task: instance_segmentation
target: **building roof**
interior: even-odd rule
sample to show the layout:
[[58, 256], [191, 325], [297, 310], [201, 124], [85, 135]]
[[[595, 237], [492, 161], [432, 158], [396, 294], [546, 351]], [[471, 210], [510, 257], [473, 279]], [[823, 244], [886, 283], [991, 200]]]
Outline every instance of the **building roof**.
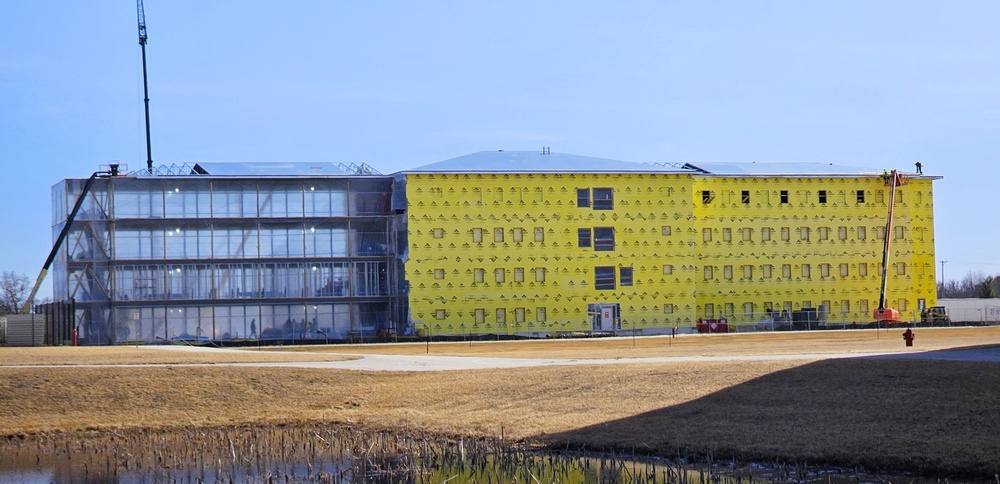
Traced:
[[236, 163], [214, 162], [207, 162], [194, 164], [194, 172], [199, 174], [217, 176], [247, 176], [251, 177], [262, 176], [298, 176], [321, 175], [345, 175], [349, 174], [333, 163], [325, 162], [308, 163], [304, 162], [260, 163], [250, 163], [246, 162]]
[[872, 176], [881, 174], [884, 170], [866, 167], [859, 167], [821, 163], [799, 162], [777, 163], [754, 163], [695, 163], [690, 165], [704, 171], [706, 174], [726, 176], [799, 176], [822, 175]]
[[482, 151], [403, 171], [401, 173], [542, 173], [565, 172], [595, 173], [654, 172], [694, 172], [680, 165], [656, 165], [560, 153], [544, 153], [537, 151], [500, 151]]
[[[402, 171], [400, 173], [682, 173], [704, 176], [782, 176], [786, 177], [819, 176], [877, 176], [883, 173], [883, 168], [860, 167], [827, 163], [803, 162], [773, 163], [641, 163], [561, 153], [545, 153], [538, 151], [499, 151], [478, 152]], [[916, 176], [912, 173], [903, 173], [908, 176]], [[921, 175], [928, 178], [940, 177]]]

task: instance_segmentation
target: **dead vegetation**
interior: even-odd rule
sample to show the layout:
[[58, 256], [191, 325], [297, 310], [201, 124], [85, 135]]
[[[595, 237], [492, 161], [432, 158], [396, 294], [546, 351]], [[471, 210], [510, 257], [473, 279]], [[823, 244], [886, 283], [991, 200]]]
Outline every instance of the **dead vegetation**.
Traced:
[[[614, 449], [667, 455], [688, 454], [851, 465], [993, 476], [1000, 454], [1000, 363], [868, 359], [655, 363], [437, 372], [357, 372], [337, 370], [216, 366], [65, 367], [45, 368], [0, 367], [0, 436], [107, 429], [165, 429], [252, 425], [336, 423], [378, 430], [521, 440], [537, 445], [604, 450]], [[996, 331], [989, 328], [951, 333], [918, 330], [917, 349], [991, 343]], [[692, 337], [691, 354], [726, 354], [762, 341], [734, 334], [730, 337]], [[533, 353], [533, 357], [549, 357], [574, 345], [589, 345], [588, 356], [628, 351], [629, 339], [565, 342], [566, 346]], [[831, 352], [811, 334], [797, 347], [800, 353]], [[782, 336], [772, 352], [792, 352], [797, 348], [792, 334]], [[494, 346], [493, 356], [511, 353], [503, 346]], [[682, 348], [679, 338], [660, 351]], [[536, 343], [509, 343], [531, 348], [544, 346]], [[892, 337], [892, 345], [901, 349], [903, 340]], [[325, 356], [306, 353], [307, 360]], [[444, 346], [431, 345], [432, 355]]]

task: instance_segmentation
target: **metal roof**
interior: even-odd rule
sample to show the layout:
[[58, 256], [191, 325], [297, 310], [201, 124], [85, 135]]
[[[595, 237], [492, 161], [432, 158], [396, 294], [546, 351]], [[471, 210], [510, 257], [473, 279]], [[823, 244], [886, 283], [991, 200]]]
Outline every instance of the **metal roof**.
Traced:
[[787, 176], [834, 175], [859, 176], [864, 175], [868, 176], [881, 174], [884, 170], [867, 167], [857, 167], [824, 163], [795, 162], [781, 163], [754, 163], [695, 163], [691, 165], [703, 170], [708, 174], [726, 176]]
[[252, 177], [263, 176], [298, 176], [321, 175], [344, 175], [348, 174], [335, 164], [326, 162], [309, 163], [299, 162], [271, 163], [249, 163], [245, 162], [235, 163], [213, 162], [195, 163], [194, 172], [202, 175], [223, 176], [248, 176]]
[[693, 171], [675, 166], [664, 166], [552, 152], [546, 153], [535, 151], [482, 151], [403, 171], [401, 173], [544, 173], [565, 172], [594, 173], [655, 172], [689, 173]]

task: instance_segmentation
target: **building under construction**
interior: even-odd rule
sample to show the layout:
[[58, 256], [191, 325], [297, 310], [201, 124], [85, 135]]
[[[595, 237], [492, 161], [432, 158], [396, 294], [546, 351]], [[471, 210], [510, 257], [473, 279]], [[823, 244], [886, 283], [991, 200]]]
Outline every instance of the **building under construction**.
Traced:
[[[345, 340], [401, 335], [497, 335], [544, 336], [585, 332], [652, 334], [697, 328], [702, 321], [725, 321], [729, 330], [773, 328], [791, 314], [813, 311], [816, 323], [867, 323], [879, 303], [883, 256], [888, 259], [886, 299], [903, 320], [917, 320], [922, 308], [936, 305], [932, 181], [940, 177], [913, 173], [899, 178], [907, 183], [891, 189], [882, 170], [819, 164], [645, 164], [553, 153], [541, 152], [481, 152], [386, 176], [365, 167], [324, 164], [198, 164], [154, 176], [148, 173], [96, 179], [55, 260], [53, 278], [55, 300], [75, 300], [80, 344], [174, 341]], [[54, 231], [60, 231], [86, 180], [68, 178], [53, 188]], [[895, 225], [885, 224], [893, 200]]]

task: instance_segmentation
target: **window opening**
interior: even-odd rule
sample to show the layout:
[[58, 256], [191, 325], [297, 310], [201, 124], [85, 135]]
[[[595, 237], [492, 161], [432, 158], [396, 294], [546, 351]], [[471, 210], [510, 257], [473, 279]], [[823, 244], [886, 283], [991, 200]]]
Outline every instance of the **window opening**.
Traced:
[[594, 271], [595, 277], [595, 284], [594, 288], [597, 290], [611, 290], [615, 289], [615, 266], [597, 266]]

